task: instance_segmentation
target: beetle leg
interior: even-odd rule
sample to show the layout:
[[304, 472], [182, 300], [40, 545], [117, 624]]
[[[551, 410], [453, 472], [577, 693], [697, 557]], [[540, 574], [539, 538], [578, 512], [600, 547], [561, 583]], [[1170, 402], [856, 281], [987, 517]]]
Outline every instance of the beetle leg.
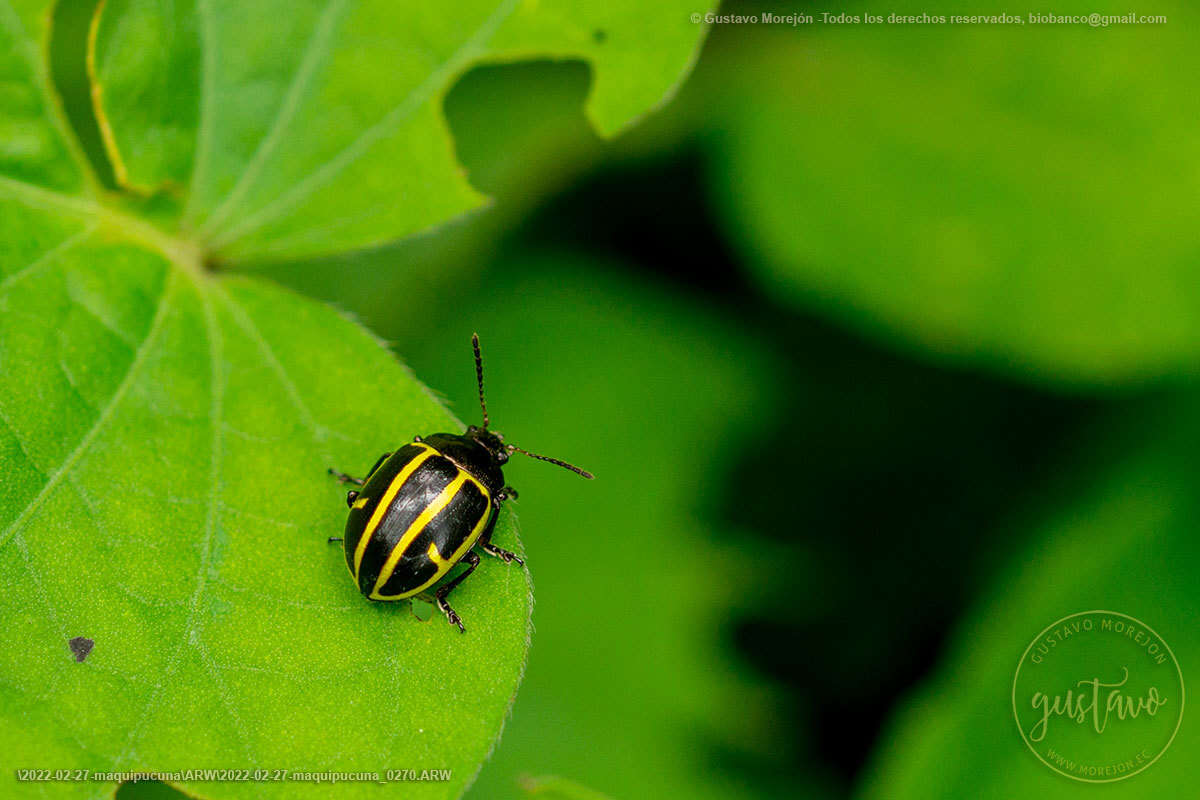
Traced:
[[363, 479], [355, 478], [330, 467], [328, 470], [329, 473], [337, 478], [339, 482], [344, 484], [349, 483], [361, 486], [366, 482]]
[[[517, 556], [513, 553], [498, 547], [491, 543], [491, 538], [494, 532], [497, 515], [493, 514], [492, 518], [484, 532], [479, 539], [478, 544], [485, 552], [492, 556], [500, 558], [507, 563], [511, 563], [514, 561], [519, 565], [524, 566], [524, 560]], [[497, 512], [499, 509], [499, 499], [497, 499], [495, 505]]]
[[518, 565], [524, 566], [524, 561], [514, 553], [492, 545], [490, 541], [482, 544], [481, 548], [488, 554], [501, 559], [507, 563], [511, 563], [515, 561]]
[[333, 543], [340, 542], [344, 541], [342, 537], [329, 537], [328, 539], [328, 543]]
[[446, 596], [480, 565], [480, 557], [472, 551], [467, 553], [462, 560], [468, 564], [468, 568], [436, 592], [435, 597], [437, 607], [443, 612], [450, 623], [456, 625], [461, 632], [465, 633], [465, 629], [459, 616], [449, 605], [446, 601]]
[[516, 500], [519, 496], [517, 490], [510, 486], [504, 486], [497, 494], [495, 499], [497, 503], [510, 499]]
[[328, 472], [336, 477], [343, 484], [349, 483], [362, 486], [370, 477], [392, 453], [388, 452], [380, 456], [374, 465], [368, 472], [366, 478], [361, 479], [352, 477], [333, 468], [329, 468]]

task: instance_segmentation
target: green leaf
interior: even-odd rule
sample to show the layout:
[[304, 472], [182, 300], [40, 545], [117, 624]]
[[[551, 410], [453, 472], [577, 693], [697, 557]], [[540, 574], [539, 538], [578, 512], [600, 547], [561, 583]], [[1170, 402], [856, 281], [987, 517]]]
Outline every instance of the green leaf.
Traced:
[[[584, 58], [594, 66], [594, 85], [587, 110], [600, 132], [609, 135], [657, 103], [679, 80], [705, 30], [688, 19], [695, 7], [679, 0], [647, 7], [627, 1], [615, 4], [471, 2], [436, 10], [418, 3], [330, 1], [326, 2], [198, 0], [195, 5], [171, 4], [114, 2], [103, 9], [94, 48], [101, 117], [117, 132], [109, 141], [128, 174], [148, 183], [172, 180], [191, 159], [183, 222], [223, 262], [304, 256], [378, 244], [434, 225], [480, 204], [483, 198], [470, 187], [456, 162], [440, 104], [448, 88], [472, 63], [546, 55]], [[198, 101], [198, 113], [182, 106]]]
[[[1182, 87], [1198, 65], [1187, 33], [1194, 10], [1159, 4], [1166, 25], [1114, 25], [1101, 29], [1078, 25], [814, 25], [800, 33], [726, 41], [729, 58], [709, 71], [726, 92], [714, 196], [728, 211], [730, 230], [765, 287], [778, 297], [929, 352], [1069, 381], [1115, 381], [1194, 369], [1200, 357], [1200, 263], [1192, 214], [1200, 155], [1190, 139], [1200, 100]], [[1122, 4], [1099, 3], [1081, 9], [1088, 13], [1129, 13]], [[912, 13], [962, 13], [961, 7], [910, 6]]]
[[1200, 441], [1200, 418], [1196, 413], [1196, 395], [1186, 393], [1171, 406], [1137, 416], [1115, 429], [1112, 438], [1079, 454], [1083, 470], [1093, 467], [1098, 453], [1122, 452], [1138, 441], [1138, 449], [1041, 526], [1030, 547], [1011, 563], [984, 603], [964, 620], [936, 677], [908, 700], [879, 740], [884, 742], [859, 796], [892, 800], [933, 797], [1086, 799], [1101, 793], [1118, 799], [1181, 795], [1200, 756], [1200, 730], [1188, 723], [1189, 707], [1174, 741], [1157, 762], [1133, 777], [1101, 787], [1068, 779], [1041, 763], [1027, 748], [1016, 727], [1011, 701], [1014, 673], [1026, 647], [1046, 627], [1069, 614], [1105, 608], [1138, 618], [1162, 636], [1182, 668], [1186, 688], [1195, 688], [1200, 645], [1193, 626], [1200, 595], [1195, 577], [1200, 568], [1200, 547], [1194, 534], [1199, 487], [1193, 458]]
[[[7, 474], [0, 500], [0, 698], [0, 740], [7, 782], [16, 766], [110, 770], [253, 766], [302, 770], [382, 770], [400, 765], [452, 769], [450, 782], [416, 785], [410, 796], [451, 797], [462, 791], [493, 744], [520, 679], [528, 633], [529, 585], [522, 570], [490, 562], [454, 594], [469, 629], [464, 637], [439, 616], [422, 625], [403, 604], [369, 604], [357, 594], [339, 549], [325, 542], [344, 527], [343, 491], [324, 470], [331, 465], [359, 474], [381, 453], [421, 432], [461, 429], [369, 334], [332, 311], [257, 281], [198, 278], [87, 220], [66, 220], [5, 200], [3, 214], [38, 235], [40, 254], [27, 269], [7, 272], [0, 287], [0, 358], [5, 366], [0, 401], [0, 458]], [[325, 796], [324, 788], [308, 784], [217, 784], [177, 782], [195, 796]], [[66, 643], [78, 635], [96, 642], [85, 662], [75, 663]], [[510, 515], [500, 522], [501, 540], [519, 549]], [[38, 784], [20, 784], [6, 795], [38, 792]], [[85, 797], [97, 789], [83, 783], [68, 788]], [[470, 372], [465, 339], [461, 365]]]

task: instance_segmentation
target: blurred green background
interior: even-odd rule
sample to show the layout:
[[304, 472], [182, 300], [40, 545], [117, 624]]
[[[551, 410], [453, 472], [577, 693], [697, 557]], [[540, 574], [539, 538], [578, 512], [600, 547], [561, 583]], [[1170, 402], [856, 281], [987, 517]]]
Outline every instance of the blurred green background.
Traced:
[[811, 12], [813, 25], [716, 24], [679, 96], [618, 139], [601, 143], [581, 113], [591, 76], [583, 62], [545, 61], [476, 67], [449, 93], [445, 110], [471, 183], [496, 199], [490, 208], [404, 243], [351, 257], [262, 266], [262, 274], [348, 310], [376, 332], [468, 422], [477, 417], [467, 341], [472, 330], [483, 337], [492, 419], [511, 441], [594, 470], [594, 484], [529, 460], [510, 467], [535, 588], [534, 637], [527, 673], [502, 741], [469, 796], [670, 797], [955, 798], [1200, 796], [1187, 785], [1200, 740], [1188, 718], [1170, 751], [1145, 774], [1103, 788], [1072, 782], [1035, 761], [1013, 725], [1008, 689], [1024, 646], [1051, 621], [1088, 608], [1111, 608], [1145, 620], [1171, 644], [1189, 681], [1200, 663], [1196, 367], [1200, 361], [1200, 241], [1192, 214], [1198, 170], [1195, 10], [1167, 2], [1131, 10], [1169, 18], [1158, 25], [821, 25], [819, 13], [1131, 13], [1111, 2], [1013, 9], [905, 3], [786, 7], [731, 2], [721, 13]]

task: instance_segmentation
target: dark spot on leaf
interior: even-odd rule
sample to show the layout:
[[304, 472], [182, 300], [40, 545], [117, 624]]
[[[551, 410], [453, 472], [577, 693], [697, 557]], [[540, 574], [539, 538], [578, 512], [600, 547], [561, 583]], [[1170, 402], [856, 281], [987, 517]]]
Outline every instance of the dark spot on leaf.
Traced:
[[600, 44], [604, 43], [607, 38], [607, 34], [605, 30], [601, 29], [595, 29], [593, 32], [593, 38], [596, 44]]
[[69, 646], [77, 662], [83, 662], [92, 650], [94, 646], [94, 641], [85, 637], [75, 637], [69, 640]]

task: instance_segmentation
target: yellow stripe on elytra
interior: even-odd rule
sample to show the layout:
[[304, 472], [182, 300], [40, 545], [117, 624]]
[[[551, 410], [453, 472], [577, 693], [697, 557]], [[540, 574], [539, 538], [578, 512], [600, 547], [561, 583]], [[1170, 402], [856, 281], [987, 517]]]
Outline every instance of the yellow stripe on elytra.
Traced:
[[441, 579], [477, 542], [492, 512], [489, 504], [470, 535], [458, 549], [448, 558], [443, 558], [435, 545], [431, 542], [428, 552], [429, 558], [439, 566], [434, 576], [421, 585], [400, 595], [392, 596], [382, 596], [375, 599], [390, 600], [397, 600], [412, 596], [423, 591]]
[[464, 469], [460, 467], [466, 476], [468, 481], [474, 485], [481, 493], [486, 501], [490, 502], [491, 498], [490, 493], [482, 483], [471, 475]]
[[448, 505], [467, 480], [466, 474], [460, 470], [458, 475], [420, 514], [409, 527], [392, 550], [382, 568], [369, 597], [376, 599], [393, 599], [379, 594], [379, 590], [391, 576], [397, 563], [414, 540], [431, 520], [444, 508]]
[[362, 533], [357, 545], [354, 558], [354, 573], [355, 581], [359, 580], [361, 565], [367, 544], [375, 529], [386, 513], [398, 490], [424, 461], [437, 453], [433, 448], [421, 443], [413, 443], [426, 451], [412, 459], [396, 476], [389, 485]]
[[438, 565], [440, 571], [443, 567], [449, 568], [450, 562], [442, 557], [435, 543], [431, 542], [427, 550], [427, 554], [431, 561]]

